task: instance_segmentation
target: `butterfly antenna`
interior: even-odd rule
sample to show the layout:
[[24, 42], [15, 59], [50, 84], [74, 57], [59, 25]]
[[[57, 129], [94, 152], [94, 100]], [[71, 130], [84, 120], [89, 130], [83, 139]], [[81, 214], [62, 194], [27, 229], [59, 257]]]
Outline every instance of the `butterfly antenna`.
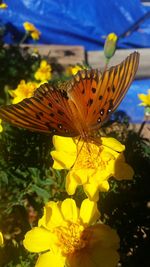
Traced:
[[86, 147], [89, 154], [91, 157], [91, 153], [90, 146], [87, 138], [86, 143]]
[[[78, 146], [80, 139], [81, 141], [81, 136], [79, 136], [79, 138], [74, 140], [76, 145], [77, 146]], [[77, 139], [77, 143], [76, 141]]]
[[99, 147], [99, 149], [96, 159], [97, 160], [100, 155], [101, 151], [101, 147]]
[[[77, 141], [77, 144], [75, 141], [77, 148], [77, 155], [74, 163], [72, 167], [70, 168], [74, 168], [73, 167], [77, 161], [78, 158], [81, 152], [85, 142], [83, 139], [83, 142], [80, 148], [79, 147], [79, 143], [81, 140], [81, 135]], [[78, 150], [78, 148], [79, 148], [79, 149]]]
[[[86, 140], [84, 139], [83, 138], [83, 142], [80, 148], [79, 147], [79, 151], [77, 147], [77, 156], [74, 164], [75, 164], [81, 152], [84, 145], [85, 143], [86, 145], [87, 151], [91, 157], [91, 153], [90, 146], [87, 138]], [[77, 144], [78, 147], [79, 142], [81, 139], [80, 137]]]

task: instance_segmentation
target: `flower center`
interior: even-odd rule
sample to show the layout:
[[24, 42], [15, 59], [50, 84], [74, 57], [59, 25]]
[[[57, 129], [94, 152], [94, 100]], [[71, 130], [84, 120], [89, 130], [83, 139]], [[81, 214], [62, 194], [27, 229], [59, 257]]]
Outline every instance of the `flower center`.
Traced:
[[59, 227], [55, 229], [58, 238], [58, 242], [57, 247], [58, 245], [61, 249], [63, 255], [66, 255], [74, 253], [74, 252], [83, 248], [87, 245], [89, 239], [89, 235], [87, 234], [85, 235], [86, 230], [85, 229], [83, 225], [76, 223], [68, 223], [68, 225], [64, 227], [64, 226]]
[[40, 71], [42, 72], [40, 73], [45, 73], [49, 72], [49, 69], [46, 65], [45, 67], [41, 67]]
[[91, 143], [89, 144], [85, 143], [82, 148], [80, 144], [80, 146], [78, 149], [79, 152], [80, 150], [78, 157], [77, 155], [77, 160], [76, 160], [74, 168], [77, 169], [85, 168], [88, 169], [98, 169], [102, 170], [105, 169], [109, 161], [112, 157], [110, 157], [110, 154], [106, 156], [106, 152], [104, 157], [103, 149], [104, 150], [103, 146], [99, 146], [95, 144]]

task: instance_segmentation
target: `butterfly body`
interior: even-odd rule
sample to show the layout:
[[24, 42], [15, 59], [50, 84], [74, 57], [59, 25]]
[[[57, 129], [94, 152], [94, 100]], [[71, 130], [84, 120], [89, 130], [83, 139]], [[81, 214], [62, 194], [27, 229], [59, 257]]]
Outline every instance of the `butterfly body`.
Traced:
[[18, 104], [6, 106], [0, 108], [0, 118], [1, 118], [17, 126], [29, 129], [35, 131], [49, 133], [69, 137], [73, 137], [80, 136], [84, 141], [93, 137], [93, 132], [99, 129], [104, 122], [108, 119], [110, 115], [117, 107], [123, 98], [135, 76], [138, 67], [139, 59], [139, 53], [134, 52], [122, 62], [122, 63], [107, 70], [102, 73], [97, 70], [83, 70], [78, 72], [72, 79], [72, 80], [66, 83], [66, 88], [61, 90], [54, 88], [48, 84], [41, 85], [35, 92], [34, 96], [28, 99], [25, 99]]

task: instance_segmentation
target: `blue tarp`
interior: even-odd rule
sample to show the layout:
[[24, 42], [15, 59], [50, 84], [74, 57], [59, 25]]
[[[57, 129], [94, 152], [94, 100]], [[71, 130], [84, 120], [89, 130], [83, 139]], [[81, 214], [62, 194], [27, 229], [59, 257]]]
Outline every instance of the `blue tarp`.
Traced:
[[[42, 33], [39, 43], [53, 44], [82, 45], [88, 50], [97, 50], [103, 47], [104, 38], [108, 33], [113, 32], [120, 36], [145, 15], [150, 10], [140, 4], [140, 0], [108, 0], [80, 0], [28, 0], [4, 0], [8, 5], [8, 9], [4, 10], [0, 10], [0, 25], [6, 25], [6, 30], [5, 41], [9, 43], [18, 42], [23, 37], [24, 33], [23, 23], [26, 21], [33, 23]], [[144, 115], [144, 108], [139, 105], [140, 101], [136, 95], [140, 93], [147, 93], [147, 91], [150, 87], [150, 80], [134, 81], [119, 108], [127, 113], [131, 118], [133, 122], [142, 122]], [[129, 47], [150, 47], [150, 19], [142, 23], [140, 27], [135, 30], [132, 34], [125, 38], [120, 38], [118, 44], [118, 48]]]
[[139, 105], [141, 102], [139, 98], [138, 99], [138, 94], [146, 94], [148, 93], [148, 89], [150, 89], [150, 79], [145, 79], [141, 80], [135, 80], [132, 84], [127, 93], [125, 97], [119, 106], [118, 109], [123, 111], [131, 118], [131, 122], [137, 123], [141, 123], [144, 119], [144, 107]]
[[[1, 25], [5, 24], [7, 29], [5, 41], [9, 43], [19, 41], [22, 37], [24, 33], [23, 24], [26, 20], [32, 23], [41, 31], [40, 43], [53, 44], [82, 45], [88, 50], [96, 50], [103, 46], [104, 38], [108, 33], [113, 32], [120, 36], [146, 14], [149, 11], [141, 4], [140, 0], [108, 0], [110, 1], [102, 0], [57, 0], [16, 0], [18, 1], [10, 0], [4, 0], [8, 5], [8, 9], [4, 10], [0, 10], [0, 23]], [[125, 38], [121, 38], [118, 43], [118, 47], [150, 47], [150, 31], [149, 20], [148, 24], [144, 24], [142, 29], [137, 29], [136, 32]]]

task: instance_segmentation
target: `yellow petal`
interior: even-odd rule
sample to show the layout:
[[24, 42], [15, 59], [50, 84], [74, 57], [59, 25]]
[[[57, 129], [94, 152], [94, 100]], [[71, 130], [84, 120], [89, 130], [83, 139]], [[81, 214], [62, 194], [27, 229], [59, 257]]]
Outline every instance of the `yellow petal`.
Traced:
[[[51, 230], [52, 230], [52, 228], [60, 226], [64, 224], [64, 220], [62, 215], [60, 207], [61, 203], [62, 202], [55, 203], [57, 202], [51, 201], [47, 203], [45, 207], [46, 209], [46, 227]], [[50, 211], [51, 208], [51, 213]]]
[[66, 266], [77, 267], [116, 267], [119, 260], [119, 255], [116, 250], [111, 249], [104, 249], [99, 246], [97, 247], [93, 247], [93, 249], [84, 249], [78, 252], [71, 255], [67, 258], [67, 261], [68, 265]]
[[79, 181], [80, 181], [81, 184], [85, 184], [88, 180], [88, 179], [91, 175], [93, 173], [93, 169], [84, 168], [80, 169], [75, 169], [75, 167], [73, 167], [73, 176]]
[[98, 244], [100, 244], [100, 246], [106, 248], [110, 248], [119, 249], [119, 245], [120, 241], [119, 237], [116, 231], [107, 225], [100, 223], [95, 225], [94, 225], [89, 228], [92, 234], [92, 236], [90, 240], [89, 247], [93, 248], [93, 245]]
[[150, 94], [147, 95], [143, 94], [138, 94], [139, 99], [143, 102], [139, 105], [150, 106]]
[[75, 202], [73, 199], [68, 199], [70, 198], [66, 199], [62, 202], [61, 207], [61, 211], [63, 215], [65, 220], [67, 221], [76, 222], [78, 220], [78, 216], [79, 212]]
[[[112, 149], [108, 148], [105, 147], [101, 153], [101, 155], [100, 155], [102, 159], [104, 162], [108, 162], [109, 160], [114, 159], [114, 156], [112, 152]], [[117, 153], [118, 156], [118, 152], [114, 151], [116, 153]]]
[[92, 262], [91, 257], [88, 250], [83, 249], [83, 250], [80, 251], [72, 254], [67, 257], [67, 266], [76, 267], [100, 267], [99, 265], [95, 265], [95, 264], [96, 263]]
[[38, 259], [36, 263], [35, 267], [64, 267], [65, 263], [65, 258], [60, 256], [61, 255], [54, 254], [50, 252], [46, 252], [46, 253], [41, 254]]
[[99, 194], [98, 185], [95, 183], [88, 183], [84, 185], [83, 184], [84, 191], [86, 195], [87, 195], [90, 200], [97, 202], [99, 199]]
[[71, 71], [73, 75], [76, 75], [78, 71], [82, 70], [83, 69], [79, 66], [77, 65], [71, 68], [73, 69]]
[[85, 199], [84, 201], [83, 199], [80, 209], [80, 217], [83, 223], [86, 224], [91, 225], [91, 224], [96, 222], [99, 218], [100, 217], [100, 213], [97, 207], [97, 203], [93, 201], [88, 200], [90, 199]]
[[96, 225], [89, 227], [89, 230], [92, 235], [91, 236], [90, 241], [85, 249], [80, 250], [80, 251], [69, 256], [67, 260], [71, 267], [102, 267], [116, 267], [119, 260], [119, 256], [117, 252], [117, 251], [119, 247], [119, 238], [116, 232], [108, 226], [107, 226], [103, 224], [96, 224]]
[[89, 181], [92, 185], [94, 183], [98, 185], [102, 183], [104, 181], [109, 179], [110, 177], [111, 175], [112, 177], [112, 167], [108, 166], [110, 165], [108, 163], [107, 168], [106, 166], [104, 170], [96, 170], [94, 174], [93, 172], [93, 174], [90, 178]]
[[102, 154], [102, 158], [107, 156], [109, 159], [110, 160], [114, 159], [114, 161], [116, 157], [117, 159], [118, 155], [122, 154], [121, 153], [116, 151], [111, 148], [104, 146], [103, 145], [103, 150], [101, 154]]
[[77, 151], [76, 146], [76, 145], [73, 140], [73, 139], [69, 137], [65, 137], [59, 136], [54, 135], [53, 138], [53, 143], [56, 150], [59, 151], [69, 152], [69, 154], [71, 150], [71, 154], [73, 152], [76, 152]]
[[40, 64], [40, 67], [43, 68], [47, 66], [48, 64], [46, 60], [42, 60]]
[[34, 40], [38, 40], [40, 36], [40, 33], [37, 31], [33, 31], [32, 33], [31, 31], [31, 36]]
[[[39, 219], [38, 224], [39, 228], [41, 226], [46, 228], [50, 230], [52, 230], [53, 227], [57, 227], [58, 226], [63, 222], [63, 218], [59, 207], [58, 205], [59, 204], [52, 201], [51, 201], [47, 203], [46, 204], [44, 208], [44, 212], [43, 216]], [[53, 217], [56, 216], [56, 219]], [[54, 224], [53, 222], [54, 219]]]
[[74, 171], [69, 171], [69, 172], [66, 177], [66, 184], [65, 186], [66, 190], [69, 195], [73, 195], [75, 192], [78, 185], [81, 184], [80, 178], [79, 180], [75, 175], [74, 177]]
[[1, 231], [0, 233], [0, 246], [2, 246], [4, 242], [3, 236]]
[[91, 266], [104, 267], [116, 267], [120, 257], [119, 256], [118, 252], [115, 250], [110, 248], [108, 249], [101, 248], [98, 246], [94, 246], [92, 250], [89, 250], [90, 259], [91, 259], [93, 265]]
[[118, 180], [122, 180], [126, 179], [127, 180], [131, 180], [133, 178], [134, 172], [134, 171], [131, 166], [124, 162], [117, 161], [115, 167], [114, 173], [114, 177]]
[[108, 181], [104, 181], [100, 184], [99, 185], [99, 190], [102, 192], [107, 192], [108, 191], [110, 187]]
[[0, 9], [5, 9], [9, 6], [5, 3], [1, 3], [0, 5]]
[[31, 31], [35, 30], [35, 27], [32, 23], [28, 22], [24, 22], [23, 25], [26, 31]]
[[4, 131], [3, 130], [3, 128], [1, 124], [0, 126], [0, 132]]
[[23, 241], [23, 246], [24, 244], [25, 248], [31, 252], [41, 252], [50, 249], [51, 245], [52, 235], [49, 231], [43, 228], [37, 227], [34, 228], [26, 233], [25, 238]]
[[112, 149], [113, 150], [120, 152], [124, 151], [125, 150], [125, 146], [120, 143], [119, 141], [114, 138], [108, 137], [103, 137], [101, 138], [102, 144], [103, 145]]
[[50, 208], [48, 209], [47, 207], [47, 210], [44, 206], [44, 212], [43, 216], [39, 219], [38, 224], [39, 228], [41, 226], [47, 228], [47, 218], [49, 218], [50, 217], [52, 213], [52, 209]]
[[76, 155], [74, 154], [68, 154], [67, 152], [61, 151], [53, 151], [50, 153], [54, 161], [53, 168], [56, 169], [70, 169], [73, 165], [75, 161], [76, 157]]

